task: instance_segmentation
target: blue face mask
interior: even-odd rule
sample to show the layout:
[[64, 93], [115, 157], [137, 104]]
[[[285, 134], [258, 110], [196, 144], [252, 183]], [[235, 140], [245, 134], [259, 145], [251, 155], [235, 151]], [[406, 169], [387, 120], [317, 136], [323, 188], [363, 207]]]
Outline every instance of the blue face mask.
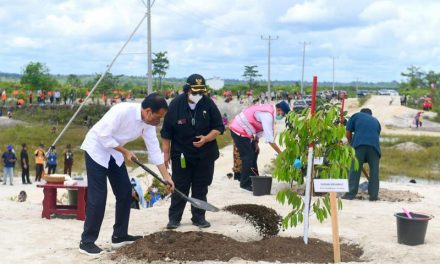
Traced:
[[276, 117], [276, 120], [282, 120], [283, 116], [281, 115], [276, 115], [275, 119]]

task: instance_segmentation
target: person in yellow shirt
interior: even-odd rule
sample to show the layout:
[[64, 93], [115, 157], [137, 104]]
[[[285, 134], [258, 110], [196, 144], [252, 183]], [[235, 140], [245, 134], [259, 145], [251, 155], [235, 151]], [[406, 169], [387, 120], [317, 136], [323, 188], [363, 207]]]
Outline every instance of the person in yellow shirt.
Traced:
[[43, 175], [45, 156], [44, 149], [44, 145], [42, 144], [40, 144], [34, 154], [35, 155], [36, 173], [35, 181], [37, 182], [41, 181], [42, 173]]

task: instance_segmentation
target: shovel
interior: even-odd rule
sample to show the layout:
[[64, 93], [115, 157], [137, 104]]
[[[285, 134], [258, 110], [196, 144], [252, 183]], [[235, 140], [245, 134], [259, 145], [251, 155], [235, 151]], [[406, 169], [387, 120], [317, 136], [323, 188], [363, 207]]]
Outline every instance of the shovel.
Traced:
[[[206, 202], [195, 198], [189, 197], [182, 193], [182, 192], [175, 188], [174, 191], [176, 193], [183, 199], [187, 201], [193, 206], [200, 209], [213, 212], [218, 212], [219, 210], [220, 209]], [[134, 158], [131, 160], [141, 167], [155, 178], [165, 185], [169, 184], [162, 179], [161, 179], [157, 174]]]

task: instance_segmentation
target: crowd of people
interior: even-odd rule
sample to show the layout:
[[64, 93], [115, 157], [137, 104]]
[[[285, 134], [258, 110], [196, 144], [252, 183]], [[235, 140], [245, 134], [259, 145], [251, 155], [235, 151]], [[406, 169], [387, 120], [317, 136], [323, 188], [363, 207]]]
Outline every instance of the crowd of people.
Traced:
[[[166, 182], [168, 191], [172, 193], [166, 229], [176, 229], [180, 226], [187, 201], [173, 190], [177, 189], [185, 195], [206, 202], [209, 188], [213, 180], [215, 162], [220, 156], [216, 138], [229, 128], [234, 144], [234, 178], [238, 180], [240, 188], [246, 192], [252, 192], [253, 188], [250, 177], [258, 175], [257, 161], [259, 153], [259, 141], [262, 136], [276, 153], [281, 153], [281, 149], [275, 142], [275, 122], [290, 112], [289, 94], [285, 93], [279, 98], [275, 92], [260, 95], [261, 101], [254, 99], [252, 90], [247, 92], [248, 106], [230, 120], [227, 114], [221, 114], [219, 108], [208, 92], [204, 77], [198, 74], [192, 74], [187, 80], [181, 93], [162, 95], [155, 93], [149, 95], [140, 103], [132, 102], [114, 105], [95, 125], [90, 127], [81, 147], [84, 152], [88, 187], [86, 218], [79, 246], [79, 252], [93, 256], [101, 254], [103, 250], [95, 244], [99, 235], [104, 216], [107, 197], [107, 178], [116, 198], [116, 213], [111, 241], [112, 247], [116, 248], [132, 243], [142, 237], [128, 234], [128, 228], [131, 208], [145, 207], [147, 203], [142, 192], [140, 182], [128, 175], [126, 163], [137, 160], [136, 155], [124, 145], [141, 136], [144, 140], [149, 162], [155, 165]], [[373, 171], [371, 175], [372, 183], [369, 189], [370, 200], [377, 200], [378, 194], [378, 165], [380, 157], [380, 149], [377, 144], [381, 126], [369, 111], [363, 110], [351, 118], [347, 126], [347, 138], [356, 150], [356, 155], [360, 163], [368, 162]], [[40, 181], [46, 165], [49, 174], [56, 173], [59, 159], [55, 146], [51, 146], [47, 154], [42, 144], [33, 153], [35, 160], [35, 181]], [[8, 145], [2, 156], [4, 167], [3, 184], [13, 183], [14, 168], [18, 158], [12, 145]], [[206, 219], [204, 210], [191, 205], [191, 223], [200, 228], [209, 228], [212, 224]], [[26, 144], [22, 144], [20, 159], [23, 184], [30, 184], [29, 173], [29, 157]], [[64, 161], [64, 174], [72, 174], [73, 154], [71, 145], [67, 145], [63, 153]], [[344, 198], [353, 200], [359, 181], [359, 172], [350, 170], [350, 191]], [[161, 146], [155, 129], [163, 119], [163, 123], [160, 132]], [[169, 104], [166, 100], [168, 96], [175, 97]], [[242, 96], [240, 91], [236, 99], [241, 100]], [[270, 102], [279, 99], [275, 106]], [[367, 134], [374, 132], [374, 139]], [[298, 98], [300, 93], [291, 97]], [[231, 98], [232, 94], [227, 94], [227, 98]], [[172, 168], [172, 175], [167, 171]]]
[[[3, 185], [10, 184], [8, 185], [13, 185], [13, 180], [15, 173], [16, 164], [20, 164], [22, 184], [32, 184], [30, 177], [30, 167], [31, 167], [27, 144], [23, 143], [21, 146], [21, 150], [19, 155], [12, 144], [8, 144], [6, 147], [6, 151], [2, 153], [3, 169], [3, 179], [0, 178], [0, 181], [3, 181]], [[35, 168], [35, 175], [34, 182], [40, 182], [41, 180], [46, 167], [49, 174], [57, 174], [58, 156], [55, 146], [51, 146], [47, 154], [44, 149], [44, 145], [41, 143], [33, 153]], [[64, 168], [64, 174], [71, 176], [73, 163], [73, 154], [70, 143], [68, 144], [63, 152]]]

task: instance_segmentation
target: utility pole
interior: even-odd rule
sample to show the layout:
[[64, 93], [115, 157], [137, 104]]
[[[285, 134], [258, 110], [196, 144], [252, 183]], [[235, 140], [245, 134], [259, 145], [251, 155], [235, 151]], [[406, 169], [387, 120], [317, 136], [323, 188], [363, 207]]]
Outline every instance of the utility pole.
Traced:
[[303, 45], [303, 52], [302, 69], [301, 86], [301, 95], [304, 95], [304, 73], [305, 57], [305, 53], [306, 45], [310, 45], [311, 43], [309, 42], [304, 42], [306, 41], [298, 43]]
[[332, 56], [333, 64], [333, 81], [332, 90], [334, 93], [335, 89], [335, 58], [336, 57]]
[[268, 38], [264, 38], [262, 35], [261, 38], [263, 40], [268, 40], [268, 86], [269, 100], [271, 100], [271, 86], [270, 69], [271, 65], [270, 61], [271, 57], [271, 41], [274, 40], [278, 40], [279, 37], [277, 35], [276, 38], [271, 38], [270, 34]]
[[356, 78], [356, 97], [358, 97], [358, 88], [359, 78]]
[[[150, 0], [147, 0], [147, 31], [148, 29], [147, 36], [148, 41], [147, 45], [148, 51], [147, 49], [148, 57], [148, 71], [147, 76], [148, 74], [147, 90], [147, 94], [151, 94], [152, 92], [152, 82], [153, 84], [152, 75], [152, 54], [151, 35], [151, 9], [152, 5]], [[154, 5], [154, 0], [153, 3]]]

